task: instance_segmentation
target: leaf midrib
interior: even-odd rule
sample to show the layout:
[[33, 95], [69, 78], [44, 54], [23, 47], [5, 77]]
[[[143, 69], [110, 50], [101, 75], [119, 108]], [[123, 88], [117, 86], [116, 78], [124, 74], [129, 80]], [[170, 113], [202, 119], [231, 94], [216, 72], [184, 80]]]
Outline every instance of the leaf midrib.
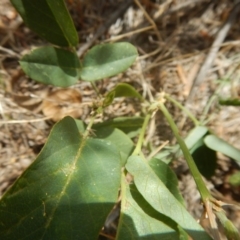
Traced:
[[125, 61], [131, 58], [136, 57], [138, 56], [136, 55], [131, 55], [133, 56], [128, 56], [117, 60], [106, 62], [102, 64], [98, 64], [92, 65], [88, 66], [90, 65], [84, 66], [84, 64], [82, 69], [89, 69], [101, 66], [101, 67], [104, 66], [109, 66], [109, 64], [115, 64], [119, 62]]
[[55, 205], [55, 206], [50, 213], [48, 217], [48, 219], [45, 225], [45, 231], [43, 233], [42, 238], [45, 235], [47, 230], [51, 223], [55, 212], [63, 196], [64, 195], [67, 188], [70, 182], [73, 171], [75, 170], [78, 159], [79, 158], [86, 143], [88, 136], [87, 136], [84, 138], [80, 139], [80, 145], [74, 160], [72, 166], [71, 171], [67, 178], [66, 182], [63, 187], [58, 198], [58, 200]]

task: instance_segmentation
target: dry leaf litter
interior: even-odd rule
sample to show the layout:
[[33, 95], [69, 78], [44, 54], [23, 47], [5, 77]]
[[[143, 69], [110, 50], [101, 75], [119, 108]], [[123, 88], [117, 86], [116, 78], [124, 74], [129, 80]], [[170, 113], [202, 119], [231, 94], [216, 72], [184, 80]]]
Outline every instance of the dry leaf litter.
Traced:
[[[120, 82], [130, 83], [145, 97], [150, 99], [161, 91], [165, 91], [179, 101], [185, 104], [197, 118], [206, 117], [208, 125], [217, 135], [240, 149], [240, 129], [239, 124], [240, 112], [237, 107], [220, 107], [216, 98], [239, 97], [240, 91], [239, 83], [240, 79], [239, 55], [240, 45], [240, 17], [236, 18], [220, 47], [205, 77], [200, 83], [190, 99], [189, 96], [193, 90], [194, 81], [220, 29], [228, 17], [231, 10], [234, 5], [234, 1], [226, 0], [215, 1], [207, 0], [197, 0], [193, 1], [181, 0], [164, 0], [120, 1], [103, 0], [91, 1], [67, 0], [68, 6], [80, 37], [78, 52], [80, 57], [94, 45], [102, 42], [129, 41], [137, 47], [140, 56], [135, 64], [126, 72], [112, 78], [97, 82], [97, 86], [103, 95]], [[81, 82], [68, 89], [62, 89], [37, 83], [28, 78], [21, 70], [18, 63], [19, 59], [32, 48], [47, 44], [24, 25], [21, 19], [8, 0], [1, 0], [0, 7], [0, 116], [0, 195], [2, 195], [23, 171], [29, 166], [41, 149], [55, 121], [70, 113], [75, 117], [88, 121], [91, 102], [97, 97], [90, 84], [86, 82]], [[206, 184], [220, 200], [231, 203], [240, 202], [240, 189], [232, 187], [228, 182], [228, 177], [240, 167], [231, 160], [219, 154], [216, 175]], [[183, 158], [172, 164], [178, 175], [180, 189], [187, 203], [188, 208], [195, 218], [200, 218], [202, 210], [199, 194]], [[173, 136], [161, 113], [158, 113], [152, 121], [146, 136], [156, 148], [168, 139], [170, 145], [175, 143]], [[118, 116], [141, 116], [141, 107], [137, 100], [129, 99], [117, 99], [106, 111], [103, 117], [99, 121]], [[192, 123], [174, 106], [167, 104], [183, 136], [193, 127]], [[240, 211], [229, 206], [227, 210], [229, 216], [240, 231]]]

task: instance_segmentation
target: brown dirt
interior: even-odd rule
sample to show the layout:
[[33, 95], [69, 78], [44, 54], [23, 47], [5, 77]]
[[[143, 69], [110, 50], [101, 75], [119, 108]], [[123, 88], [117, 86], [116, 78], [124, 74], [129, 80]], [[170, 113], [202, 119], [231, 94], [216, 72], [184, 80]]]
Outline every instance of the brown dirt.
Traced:
[[[110, 89], [118, 82], [129, 82], [139, 90], [146, 98], [150, 99], [162, 90], [170, 94], [176, 99], [185, 104], [197, 118], [203, 117], [204, 113], [207, 124], [217, 135], [240, 149], [240, 129], [239, 124], [240, 112], [238, 107], [220, 107], [217, 102], [217, 96], [224, 98], [231, 96], [239, 98], [240, 60], [239, 54], [240, 46], [239, 16], [232, 26], [216, 56], [210, 69], [198, 88], [192, 99], [188, 99], [194, 79], [221, 27], [226, 20], [234, 3], [230, 0], [213, 1], [209, 0], [188, 1], [184, 0], [168, 0], [162, 1], [141, 0], [141, 5], [146, 11], [145, 13], [133, 2], [121, 16], [107, 28], [103, 32], [92, 44], [108, 41], [128, 41], [134, 44], [138, 49], [140, 56], [136, 64], [126, 72], [115, 77], [96, 83], [102, 93]], [[49, 115], [45, 116], [42, 101], [53, 91], [59, 90], [59, 88], [46, 86], [35, 82], [30, 79], [21, 71], [18, 62], [21, 57], [32, 48], [46, 43], [40, 39], [26, 27], [8, 0], [1, 0], [0, 9], [0, 131], [0, 197], [36, 157], [46, 140], [53, 123]], [[80, 37], [79, 55], [86, 45], [91, 46], [90, 42], [99, 28], [105, 25], [111, 14], [117, 11], [124, 1], [115, 1], [107, 0], [89, 1], [69, 0], [68, 5]], [[226, 157], [219, 156], [217, 173], [207, 184], [215, 195], [227, 202], [239, 202], [240, 188], [234, 188], [228, 184], [229, 175], [240, 169], [238, 165]], [[178, 174], [180, 181], [180, 188], [188, 204], [189, 210], [198, 218], [201, 212], [200, 199], [193, 181], [186, 168], [183, 160], [179, 160], [176, 169], [183, 169]], [[162, 118], [161, 114], [157, 114], [147, 135], [155, 147], [167, 140], [174, 142], [172, 135]], [[81, 120], [88, 120], [89, 110], [88, 104], [96, 97], [89, 83], [80, 82], [73, 87], [82, 93], [79, 102], [75, 102], [74, 109], [81, 109]], [[119, 116], [132, 116], [140, 113], [140, 107], [137, 102], [120, 100], [108, 109], [106, 117]], [[181, 112], [171, 105], [169, 106], [183, 137], [191, 129], [192, 125]], [[229, 207], [228, 212], [229, 216], [240, 230], [239, 210]], [[65, 101], [65, 108], [66, 114], [73, 105]], [[227, 80], [225, 84], [220, 84], [220, 80]], [[143, 29], [137, 33], [132, 32]]]

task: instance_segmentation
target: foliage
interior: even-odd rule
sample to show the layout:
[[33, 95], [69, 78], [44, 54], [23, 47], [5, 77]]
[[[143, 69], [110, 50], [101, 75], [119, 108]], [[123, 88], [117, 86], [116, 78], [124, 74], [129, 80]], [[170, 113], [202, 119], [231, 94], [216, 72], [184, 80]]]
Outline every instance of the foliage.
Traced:
[[[96, 239], [118, 198], [120, 187], [121, 205], [121, 211], [116, 239], [187, 239], [206, 240], [212, 238], [188, 212], [185, 207], [184, 201], [177, 187], [177, 177], [168, 164], [174, 160], [173, 156], [184, 155], [202, 198], [208, 215], [212, 219], [214, 212], [221, 222], [229, 239], [240, 239], [236, 229], [226, 217], [221, 209], [220, 201], [213, 198], [203, 182], [200, 172], [205, 176], [209, 178], [213, 175], [216, 167], [216, 161], [215, 152], [220, 151], [239, 162], [240, 151], [218, 138], [206, 126], [196, 126], [183, 142], [177, 128], [163, 103], [166, 99], [174, 102], [169, 96], [163, 94], [152, 103], [147, 102], [132, 86], [121, 82], [103, 98], [93, 105], [93, 112], [87, 125], [79, 120], [67, 117], [55, 124], [44, 147], [36, 159], [4, 195], [0, 202], [0, 235], [3, 240], [24, 239]], [[71, 86], [80, 80], [92, 82], [97, 80], [115, 75], [125, 70], [133, 63], [137, 56], [137, 49], [129, 43], [121, 43], [98, 45], [89, 50], [82, 60], [78, 59], [75, 48], [78, 43], [77, 34], [63, 0], [43, 0], [39, 1], [19, 0], [11, 0], [25, 22], [30, 28], [55, 46], [40, 47], [21, 58], [20, 64], [27, 75], [33, 79], [42, 83], [63, 87]], [[179, 143], [170, 149], [166, 148], [148, 162], [142, 151], [144, 136], [151, 116], [158, 110], [162, 110]], [[135, 97], [149, 106], [144, 109], [145, 116], [139, 117], [125, 117], [110, 119], [102, 123], [94, 124], [95, 117], [112, 103], [116, 97]], [[132, 142], [131, 138], [139, 135], [136, 147]], [[218, 236], [216, 232], [213, 237]]]
[[240, 106], [240, 99], [236, 98], [232, 98], [228, 99], [220, 99], [219, 102], [221, 105], [232, 106]]

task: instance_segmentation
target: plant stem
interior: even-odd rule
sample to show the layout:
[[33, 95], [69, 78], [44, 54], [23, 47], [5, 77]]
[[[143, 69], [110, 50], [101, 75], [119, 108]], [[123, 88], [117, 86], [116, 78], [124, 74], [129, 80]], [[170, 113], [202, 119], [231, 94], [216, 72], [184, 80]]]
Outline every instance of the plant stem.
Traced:
[[95, 113], [91, 116], [90, 121], [88, 124], [86, 129], [83, 134], [83, 139], [87, 139], [87, 138], [89, 135], [93, 124], [96, 117], [96, 114]]
[[159, 107], [163, 113], [169, 124], [178, 142], [186, 160], [192, 175], [194, 179], [201, 196], [202, 199], [204, 203], [208, 200], [212, 198], [212, 197], [204, 182], [200, 173], [184, 141], [180, 136], [178, 132], [178, 129], [173, 120], [171, 115], [169, 113], [164, 104], [165, 103], [160, 102], [159, 105]]
[[94, 82], [91, 82], [91, 84], [98, 97], [101, 98], [101, 93], [100, 95], [99, 91]]
[[148, 126], [149, 121], [151, 117], [151, 114], [147, 114], [144, 120], [144, 122], [142, 126], [141, 132], [140, 133], [137, 144], [132, 154], [133, 155], [139, 155], [141, 153], [141, 149], [144, 141], [144, 138], [147, 126]]
[[167, 99], [177, 106], [179, 108], [184, 112], [186, 113], [188, 117], [192, 120], [196, 127], [197, 126], [200, 124], [200, 123], [190, 111], [185, 107], [177, 101], [167, 94], [165, 96], [166, 100]]

